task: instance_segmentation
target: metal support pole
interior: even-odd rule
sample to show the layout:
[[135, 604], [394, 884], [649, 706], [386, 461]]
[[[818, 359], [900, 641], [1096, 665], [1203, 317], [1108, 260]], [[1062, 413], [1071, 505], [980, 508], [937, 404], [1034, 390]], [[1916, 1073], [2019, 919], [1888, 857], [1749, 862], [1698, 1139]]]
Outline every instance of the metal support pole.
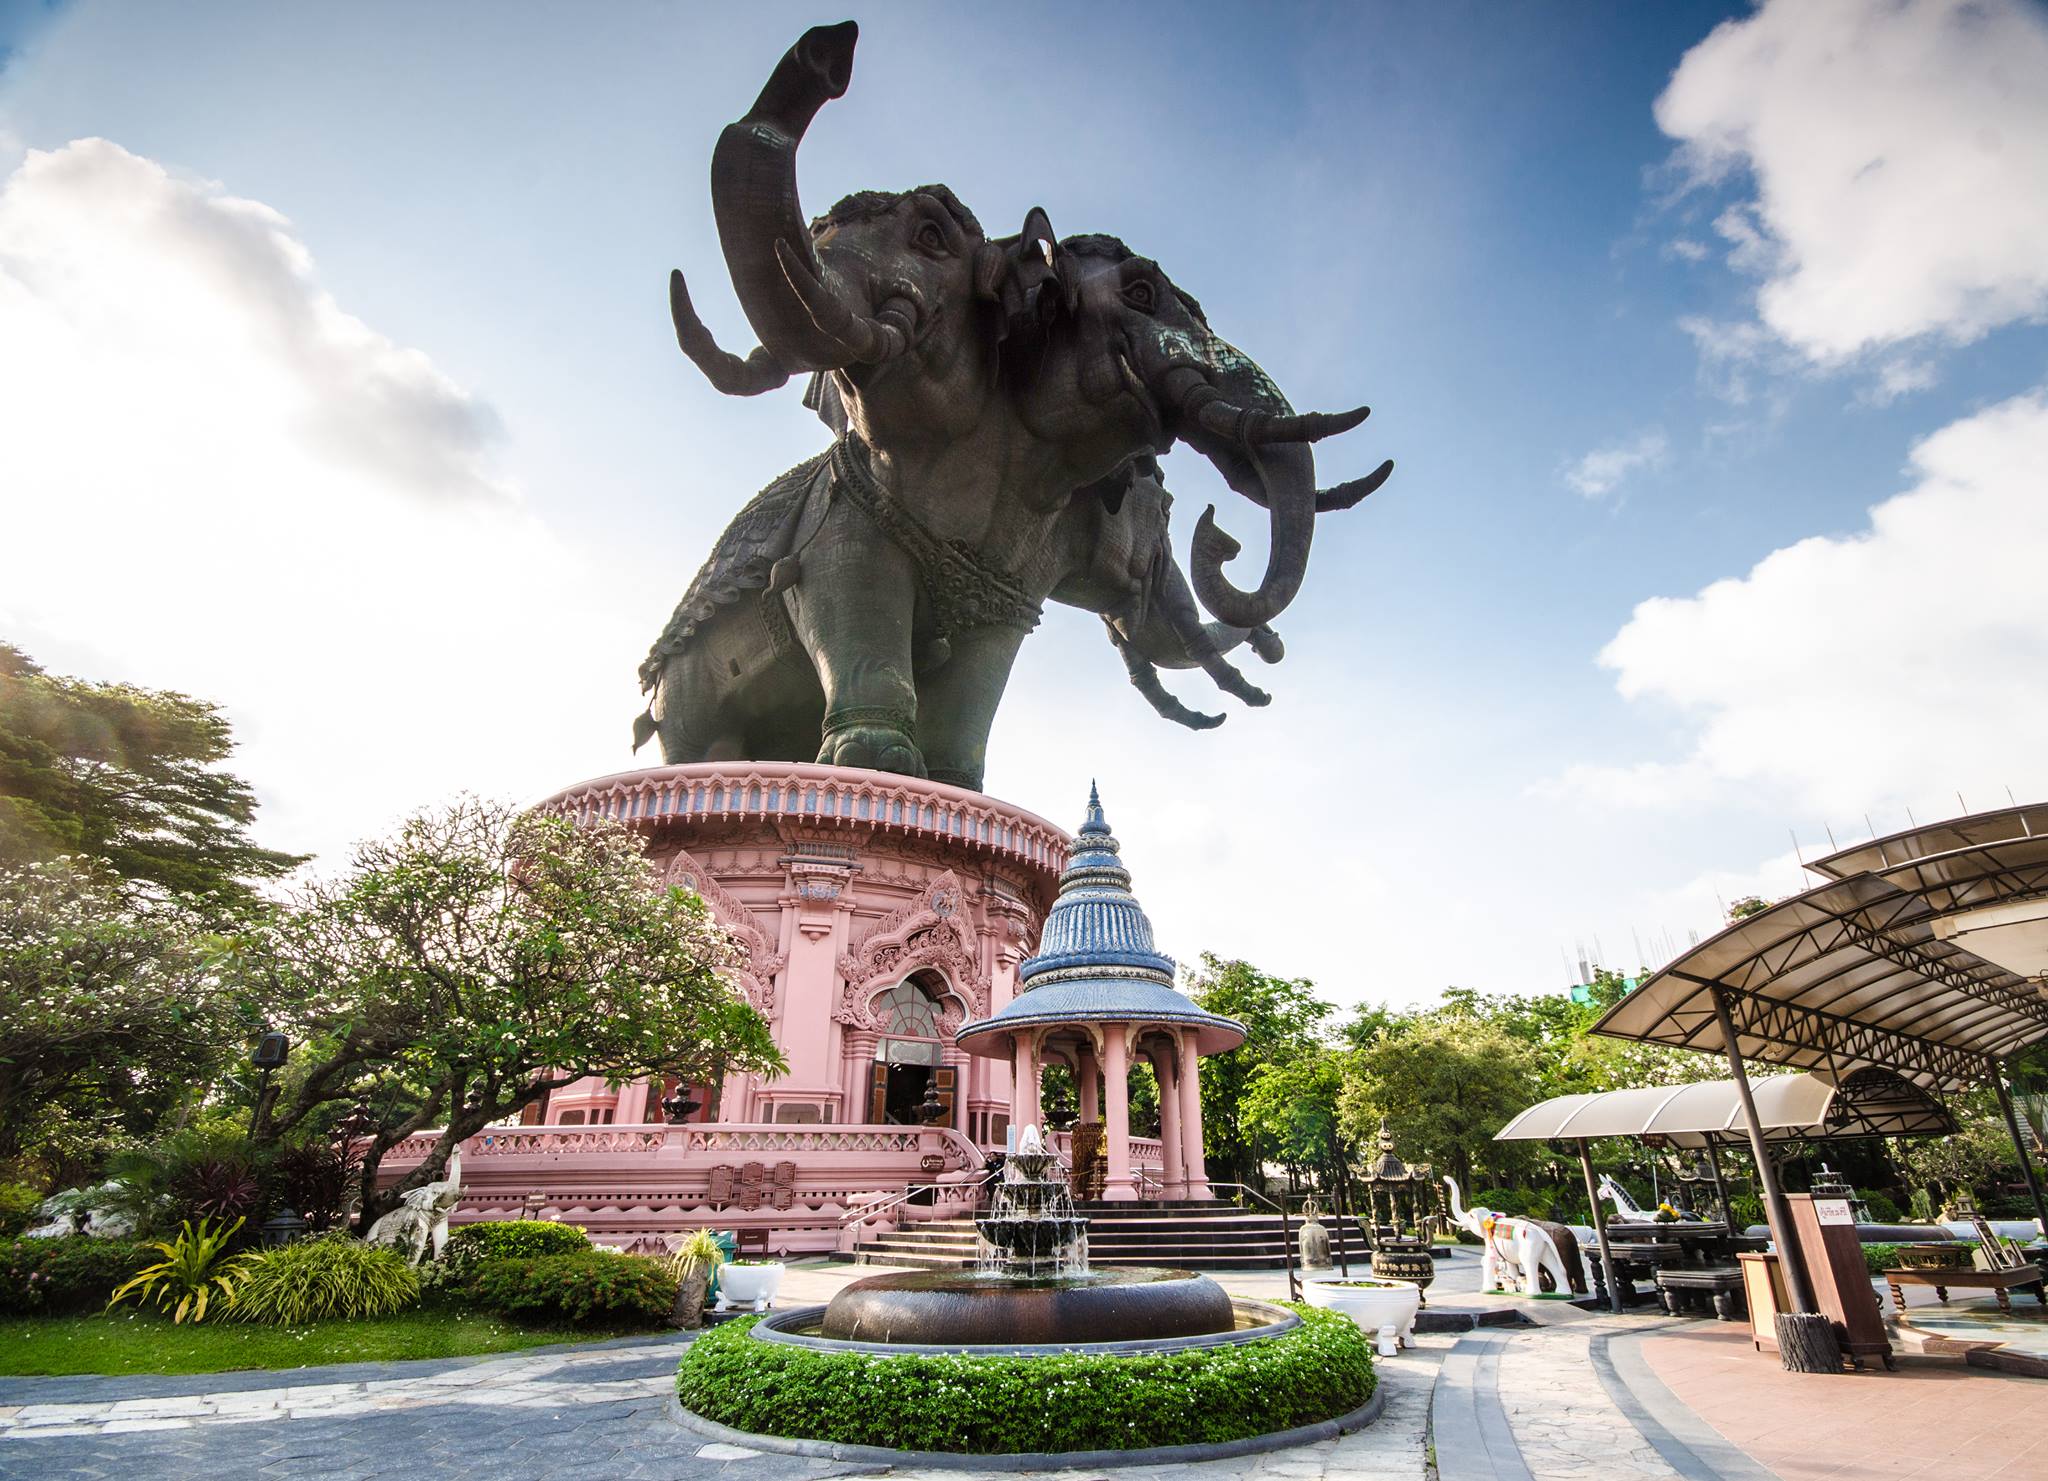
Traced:
[[1799, 1252], [1789, 1209], [1768, 1151], [1724, 992], [1714, 987], [1712, 997], [1750, 1143], [1771, 1234], [1777, 1246], [1789, 1297], [1798, 1312], [1809, 1313], [1816, 1310]]
[[1723, 1222], [1728, 1225], [1731, 1237], [1736, 1235], [1735, 1223], [1727, 1195], [1716, 1144], [1709, 1140], [1705, 1145], [1716, 1199]]
[[2048, 1201], [2044, 1201], [2043, 1188], [2028, 1151], [2011, 1096], [2002, 1074], [1995, 1069], [1992, 1078], [2003, 1114], [2024, 1174], [2034, 1206], [2038, 1225], [2043, 1235], [2048, 1237]]
[[1575, 1141], [1589, 1202], [1590, 1215], [1596, 1236], [1611, 1308], [1614, 1313], [1621, 1314], [1624, 1310], [1622, 1294], [1617, 1279], [1605, 1224], [1600, 1215], [1598, 1197], [1587, 1142], [1583, 1137]]

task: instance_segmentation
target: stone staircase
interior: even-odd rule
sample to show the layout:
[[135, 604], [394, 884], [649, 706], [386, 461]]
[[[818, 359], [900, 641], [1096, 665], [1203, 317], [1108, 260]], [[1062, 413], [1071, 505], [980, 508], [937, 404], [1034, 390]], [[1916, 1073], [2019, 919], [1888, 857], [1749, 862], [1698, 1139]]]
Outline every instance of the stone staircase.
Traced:
[[[1284, 1268], [1280, 1216], [1267, 1211], [1248, 1211], [1223, 1199], [1081, 1203], [1076, 1208], [1089, 1219], [1088, 1244], [1090, 1265], [1105, 1267], [1148, 1265], [1197, 1270]], [[960, 1218], [915, 1223], [859, 1241], [853, 1259], [862, 1264], [942, 1270], [970, 1268], [976, 1257], [977, 1235], [972, 1219]], [[1355, 1225], [1346, 1234], [1345, 1252], [1361, 1274], [1370, 1255]], [[1324, 1218], [1334, 1242], [1339, 1232], [1336, 1220]], [[1298, 1218], [1289, 1223], [1298, 1232]]]

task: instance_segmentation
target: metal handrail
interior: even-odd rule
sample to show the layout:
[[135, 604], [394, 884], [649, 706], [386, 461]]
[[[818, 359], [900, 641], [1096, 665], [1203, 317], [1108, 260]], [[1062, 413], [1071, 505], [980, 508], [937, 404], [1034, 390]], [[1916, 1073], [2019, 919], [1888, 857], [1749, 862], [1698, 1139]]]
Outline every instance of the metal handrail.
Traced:
[[977, 1195], [994, 1177], [994, 1173], [985, 1173], [981, 1179], [972, 1183], [928, 1183], [911, 1185], [902, 1192], [877, 1203], [863, 1205], [857, 1209], [851, 1209], [838, 1220], [840, 1228], [863, 1223], [892, 1208], [902, 1205], [921, 1192], [930, 1191], [973, 1189]]
[[1267, 1194], [1241, 1183], [1225, 1182], [1211, 1182], [1211, 1188], [1233, 1188], [1280, 1214], [1284, 1265], [1287, 1278], [1290, 1300], [1299, 1301], [1302, 1297], [1301, 1286], [1295, 1263], [1295, 1251], [1290, 1219], [1284, 1200], [1277, 1204]]

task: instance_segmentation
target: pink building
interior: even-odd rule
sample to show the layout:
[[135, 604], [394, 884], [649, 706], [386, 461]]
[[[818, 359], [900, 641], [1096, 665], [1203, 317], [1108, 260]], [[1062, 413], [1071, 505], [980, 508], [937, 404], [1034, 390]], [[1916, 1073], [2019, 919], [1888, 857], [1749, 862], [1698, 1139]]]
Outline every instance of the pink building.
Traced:
[[[737, 1073], [716, 1086], [577, 1083], [558, 1092], [523, 1125], [490, 1130], [464, 1144], [459, 1221], [538, 1214], [581, 1224], [606, 1243], [655, 1247], [667, 1235], [698, 1227], [738, 1228], [780, 1252], [836, 1250], [890, 1222], [959, 1213], [990, 1152], [1003, 1149], [1013, 1117], [1012, 1060], [969, 1054], [955, 1038], [964, 1023], [997, 1016], [1016, 996], [1018, 965], [1031, 953], [1068, 856], [1069, 836], [1034, 814], [962, 788], [906, 776], [815, 765], [729, 761], [626, 771], [569, 788], [541, 805], [581, 819], [612, 818], [644, 831], [665, 878], [692, 887], [746, 947], [739, 982], [770, 1023], [790, 1070], [772, 1081]], [[1158, 1186], [1168, 1175], [1158, 1139], [1130, 1138], [1128, 1162]], [[430, 1144], [422, 1137], [396, 1147], [385, 1166], [397, 1175]], [[1185, 1151], [1171, 1176], [1185, 1182]], [[928, 1089], [939, 1109], [925, 1120]], [[685, 1118], [670, 1125], [662, 1103]]]

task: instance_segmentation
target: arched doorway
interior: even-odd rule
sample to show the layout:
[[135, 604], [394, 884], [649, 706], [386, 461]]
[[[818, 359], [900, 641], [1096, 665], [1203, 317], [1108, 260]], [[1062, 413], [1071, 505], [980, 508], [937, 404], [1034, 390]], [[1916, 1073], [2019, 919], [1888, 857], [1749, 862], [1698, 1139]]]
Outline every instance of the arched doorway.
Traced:
[[873, 1124], [919, 1125], [928, 1085], [936, 1088], [944, 1113], [939, 1124], [951, 1124], [954, 1118], [956, 1070], [943, 1062], [952, 1042], [944, 1023], [946, 1011], [943, 998], [953, 995], [944, 977], [932, 969], [922, 969], [870, 999], [870, 1012], [880, 1034], [869, 1084], [868, 1121]]

